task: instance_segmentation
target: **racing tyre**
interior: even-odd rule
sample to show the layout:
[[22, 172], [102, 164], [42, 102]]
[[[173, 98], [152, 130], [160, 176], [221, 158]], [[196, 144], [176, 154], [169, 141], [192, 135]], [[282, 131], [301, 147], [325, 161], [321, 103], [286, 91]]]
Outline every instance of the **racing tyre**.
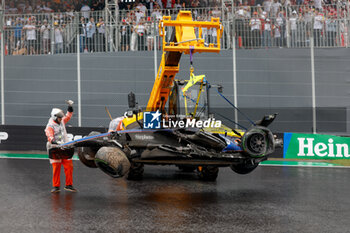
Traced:
[[[80, 161], [85, 165], [88, 167], [93, 168], [97, 168], [97, 167], [94, 161], [95, 157], [96, 154], [99, 148], [85, 147], [78, 147], [77, 153]], [[87, 136], [91, 136], [100, 134], [100, 132], [94, 131], [90, 132]]]
[[141, 163], [137, 163], [131, 162], [131, 164], [128, 175], [127, 174], [127, 179], [130, 180], [141, 180], [143, 176], [144, 168], [144, 164]]
[[234, 164], [233, 164], [229, 167], [235, 172], [239, 174], [247, 174], [253, 171], [259, 164], [253, 163], [252, 163], [249, 161], [248, 163]]
[[120, 148], [116, 147], [101, 147], [96, 154], [95, 161], [96, 165], [105, 173], [114, 178], [118, 178], [123, 176], [128, 172], [130, 167], [130, 163], [125, 154]]
[[212, 166], [204, 166], [202, 167], [198, 167], [198, 175], [201, 180], [206, 181], [215, 181], [218, 175], [219, 169], [218, 167]]
[[259, 127], [254, 127], [246, 132], [243, 136], [242, 139], [242, 147], [245, 153], [249, 156], [255, 158], [266, 156], [272, 149], [273, 145], [273, 141], [271, 141], [272, 134], [267, 128]]
[[96, 151], [89, 147], [78, 147], [77, 153], [80, 161], [86, 166], [92, 168], [97, 168], [97, 164], [96, 166], [94, 159], [96, 154]]
[[195, 171], [197, 167], [192, 165], [178, 165], [179, 170], [183, 172], [193, 172]]

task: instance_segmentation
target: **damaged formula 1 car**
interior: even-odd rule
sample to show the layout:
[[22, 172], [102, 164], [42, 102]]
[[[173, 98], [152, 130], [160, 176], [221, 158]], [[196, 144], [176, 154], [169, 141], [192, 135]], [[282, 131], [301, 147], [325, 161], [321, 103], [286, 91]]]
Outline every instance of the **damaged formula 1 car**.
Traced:
[[[222, 88], [218, 85], [212, 85], [206, 80], [204, 75], [194, 76], [192, 62], [192, 54], [196, 52], [219, 52], [222, 27], [218, 18], [214, 18], [209, 22], [202, 22], [192, 21], [192, 16], [190, 12], [180, 11], [175, 21], [165, 15], [159, 25], [160, 34], [163, 38], [163, 51], [162, 59], [154, 85], [145, 112], [138, 108], [133, 93], [129, 94], [129, 109], [123, 118], [118, 118], [117, 122], [112, 122], [108, 133], [91, 132], [87, 137], [61, 145], [61, 149], [77, 148], [79, 158], [84, 165], [93, 168], [99, 168], [108, 175], [115, 178], [125, 176], [132, 180], [141, 179], [144, 169], [144, 165], [175, 165], [185, 171], [196, 171], [201, 179], [213, 181], [217, 178], [220, 167], [230, 167], [235, 173], [246, 174], [252, 171], [273, 152], [276, 146], [281, 144], [267, 127], [275, 118], [277, 114], [266, 116], [259, 122], [252, 122], [252, 126], [244, 131], [227, 127], [215, 120], [209, 104], [209, 89], [216, 89], [221, 96], [232, 105], [222, 94]], [[179, 61], [183, 53], [191, 55], [191, 69], [190, 80], [176, 80], [175, 76], [179, 69]], [[206, 44], [204, 40], [195, 36], [202, 33], [202, 28], [214, 28], [218, 32], [217, 44]], [[165, 26], [174, 27], [170, 41], [165, 41]], [[118, 130], [116, 125], [122, 126]]]

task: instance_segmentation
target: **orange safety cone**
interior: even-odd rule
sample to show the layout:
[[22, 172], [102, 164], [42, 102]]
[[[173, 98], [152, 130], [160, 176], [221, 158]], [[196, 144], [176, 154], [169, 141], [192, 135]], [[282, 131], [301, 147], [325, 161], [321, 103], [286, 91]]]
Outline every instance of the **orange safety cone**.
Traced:
[[238, 44], [239, 48], [242, 48], [242, 38], [240, 35], [238, 38]]
[[342, 33], [341, 38], [341, 46], [344, 47], [345, 47], [345, 43], [344, 36]]

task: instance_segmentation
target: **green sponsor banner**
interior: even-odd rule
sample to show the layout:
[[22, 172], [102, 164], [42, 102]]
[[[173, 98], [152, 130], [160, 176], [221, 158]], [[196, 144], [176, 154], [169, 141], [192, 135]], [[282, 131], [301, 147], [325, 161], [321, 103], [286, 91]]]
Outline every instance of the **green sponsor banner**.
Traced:
[[321, 159], [323, 160], [328, 159], [332, 160], [337, 159], [350, 159], [349, 149], [350, 145], [350, 137], [343, 137], [330, 135], [310, 134], [284, 133], [284, 158], [291, 159]]

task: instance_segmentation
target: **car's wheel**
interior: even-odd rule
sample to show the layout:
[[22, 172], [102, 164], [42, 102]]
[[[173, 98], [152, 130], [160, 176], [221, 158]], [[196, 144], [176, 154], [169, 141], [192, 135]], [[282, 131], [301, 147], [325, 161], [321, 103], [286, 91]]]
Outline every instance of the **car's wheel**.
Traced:
[[218, 167], [214, 166], [201, 166], [197, 168], [198, 172], [198, 175], [201, 180], [208, 181], [215, 181], [218, 175], [219, 169]]
[[268, 150], [269, 144], [268, 138], [265, 132], [262, 130], [258, 128], [253, 128], [251, 129], [245, 133], [242, 139], [242, 145], [244, 152], [250, 156], [251, 157], [261, 157], [265, 156]]
[[127, 174], [127, 179], [130, 180], [141, 180], [143, 176], [144, 168], [144, 164], [140, 163], [131, 162], [131, 164], [128, 175]]
[[97, 167], [94, 160], [95, 159], [96, 151], [89, 147], [78, 147], [77, 153], [80, 161], [85, 165], [88, 167], [93, 168], [97, 168]]
[[197, 166], [191, 165], [178, 165], [179, 170], [183, 172], [192, 172], [196, 170]]
[[230, 167], [233, 171], [239, 174], [247, 174], [253, 171], [259, 164], [255, 163], [251, 163], [250, 161], [246, 163], [236, 164], [232, 164]]
[[[80, 161], [85, 165], [88, 167], [93, 168], [97, 168], [97, 167], [94, 161], [95, 157], [96, 154], [99, 148], [87, 147], [78, 147], [77, 153]], [[95, 131], [93, 131], [89, 133], [88, 136], [91, 136], [100, 134], [102, 133]]]
[[116, 147], [101, 147], [96, 154], [95, 161], [96, 165], [104, 172], [114, 178], [118, 178], [123, 176], [128, 172], [130, 167], [130, 163], [125, 154], [120, 148]]

